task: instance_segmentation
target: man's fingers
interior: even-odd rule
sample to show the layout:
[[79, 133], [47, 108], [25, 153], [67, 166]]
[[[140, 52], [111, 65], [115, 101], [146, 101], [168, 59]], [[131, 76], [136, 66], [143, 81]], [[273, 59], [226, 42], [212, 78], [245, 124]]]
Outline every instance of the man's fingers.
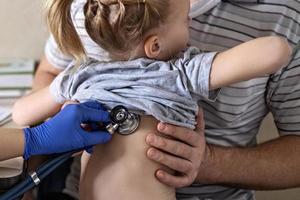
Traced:
[[192, 170], [192, 164], [190, 161], [177, 157], [170, 155], [159, 150], [154, 148], [150, 148], [147, 152], [147, 156], [151, 159], [172, 169], [181, 173], [187, 173]]
[[157, 148], [166, 152], [168, 152], [179, 157], [183, 158], [187, 160], [190, 160], [192, 156], [192, 151], [193, 149], [189, 146], [187, 144], [166, 138], [153, 134], [149, 134], [146, 138], [146, 143], [153, 147]]
[[197, 120], [196, 132], [202, 135], [204, 134], [205, 127], [204, 116], [203, 110], [204, 109], [200, 108], [198, 113]]
[[167, 124], [160, 122], [157, 127], [158, 131], [166, 135], [170, 136], [183, 142], [194, 147], [197, 147], [202, 144], [201, 141], [201, 136], [194, 131], [190, 129]]
[[190, 181], [188, 176], [185, 175], [181, 176], [177, 176], [171, 175], [168, 173], [162, 170], [157, 170], [157, 172], [155, 174], [156, 178], [162, 183], [169, 186], [176, 188], [179, 188], [184, 187], [188, 185]]
[[147, 152], [147, 156], [151, 159], [172, 169], [180, 173], [173, 175], [161, 170], [156, 171], [156, 176], [159, 181], [167, 185], [177, 188], [187, 186], [193, 183], [199, 171], [199, 167], [203, 158], [203, 152], [206, 146], [204, 132], [205, 126], [203, 116], [203, 111], [199, 109], [199, 113], [197, 119], [197, 127], [196, 132], [187, 128], [177, 127], [177, 126], [161, 123], [159, 123], [157, 128], [159, 132], [170, 137], [166, 138], [155, 134], [149, 134], [146, 138], [147, 143], [152, 146]]

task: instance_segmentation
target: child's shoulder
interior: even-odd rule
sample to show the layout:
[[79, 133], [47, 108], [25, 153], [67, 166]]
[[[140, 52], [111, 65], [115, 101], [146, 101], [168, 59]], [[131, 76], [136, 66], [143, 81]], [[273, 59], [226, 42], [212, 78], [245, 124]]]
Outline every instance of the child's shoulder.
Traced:
[[197, 47], [193, 46], [190, 46], [188, 47], [181, 52], [172, 59], [172, 62], [175, 62], [180, 61], [180, 62], [184, 61], [188, 61], [192, 59], [196, 56], [204, 54], [205, 52], [201, 50]]

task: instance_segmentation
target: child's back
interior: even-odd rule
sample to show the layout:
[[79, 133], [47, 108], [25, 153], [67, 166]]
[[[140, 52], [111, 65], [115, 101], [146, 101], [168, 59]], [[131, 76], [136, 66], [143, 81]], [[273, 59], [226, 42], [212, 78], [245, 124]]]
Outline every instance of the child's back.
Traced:
[[159, 182], [154, 175], [157, 169], [163, 169], [167, 171], [171, 171], [164, 167], [150, 160], [146, 156], [146, 152], [149, 147], [145, 143], [146, 134], [156, 129], [157, 121], [153, 117], [142, 116], [141, 119], [140, 128], [133, 134], [125, 137], [117, 134], [113, 137], [112, 141], [108, 144], [97, 146], [94, 151], [85, 169], [80, 185], [80, 199], [86, 200], [97, 199], [97, 200], [104, 199], [119, 200], [117, 199], [132, 200], [151, 200], [155, 199], [164, 200], [175, 200], [175, 193], [174, 188], [169, 187]]

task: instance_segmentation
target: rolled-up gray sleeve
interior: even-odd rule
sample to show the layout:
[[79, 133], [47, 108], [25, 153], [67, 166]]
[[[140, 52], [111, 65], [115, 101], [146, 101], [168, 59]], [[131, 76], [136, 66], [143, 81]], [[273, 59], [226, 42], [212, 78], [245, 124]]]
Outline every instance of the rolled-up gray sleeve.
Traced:
[[64, 71], [63, 71], [54, 79], [49, 88], [49, 91], [55, 102], [62, 104], [66, 101], [70, 99], [68, 91], [69, 83], [69, 78], [70, 76]]
[[191, 47], [184, 54], [184, 55], [183, 59], [181, 59], [177, 60], [176, 65], [181, 65], [182, 71], [184, 71], [186, 78], [187, 76], [188, 83], [188, 87], [191, 93], [200, 98], [204, 98], [213, 101], [215, 100], [220, 90], [216, 90], [210, 91], [209, 84], [210, 86], [210, 75], [213, 61], [217, 53], [218, 52], [201, 53], [197, 48]]

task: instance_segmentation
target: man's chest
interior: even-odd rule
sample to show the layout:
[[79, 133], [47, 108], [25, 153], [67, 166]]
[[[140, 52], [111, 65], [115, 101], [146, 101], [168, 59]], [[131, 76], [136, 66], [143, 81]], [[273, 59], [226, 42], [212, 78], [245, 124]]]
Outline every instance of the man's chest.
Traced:
[[254, 141], [260, 125], [262, 121], [269, 111], [268, 110], [265, 100], [268, 77], [262, 77], [264, 78], [259, 78], [233, 85], [229, 87], [222, 88], [220, 94], [215, 102], [203, 101], [200, 102], [200, 106], [203, 107], [205, 116], [206, 130], [206, 135], [209, 141], [213, 143], [216, 142], [221, 145], [248, 145], [253, 143]]

